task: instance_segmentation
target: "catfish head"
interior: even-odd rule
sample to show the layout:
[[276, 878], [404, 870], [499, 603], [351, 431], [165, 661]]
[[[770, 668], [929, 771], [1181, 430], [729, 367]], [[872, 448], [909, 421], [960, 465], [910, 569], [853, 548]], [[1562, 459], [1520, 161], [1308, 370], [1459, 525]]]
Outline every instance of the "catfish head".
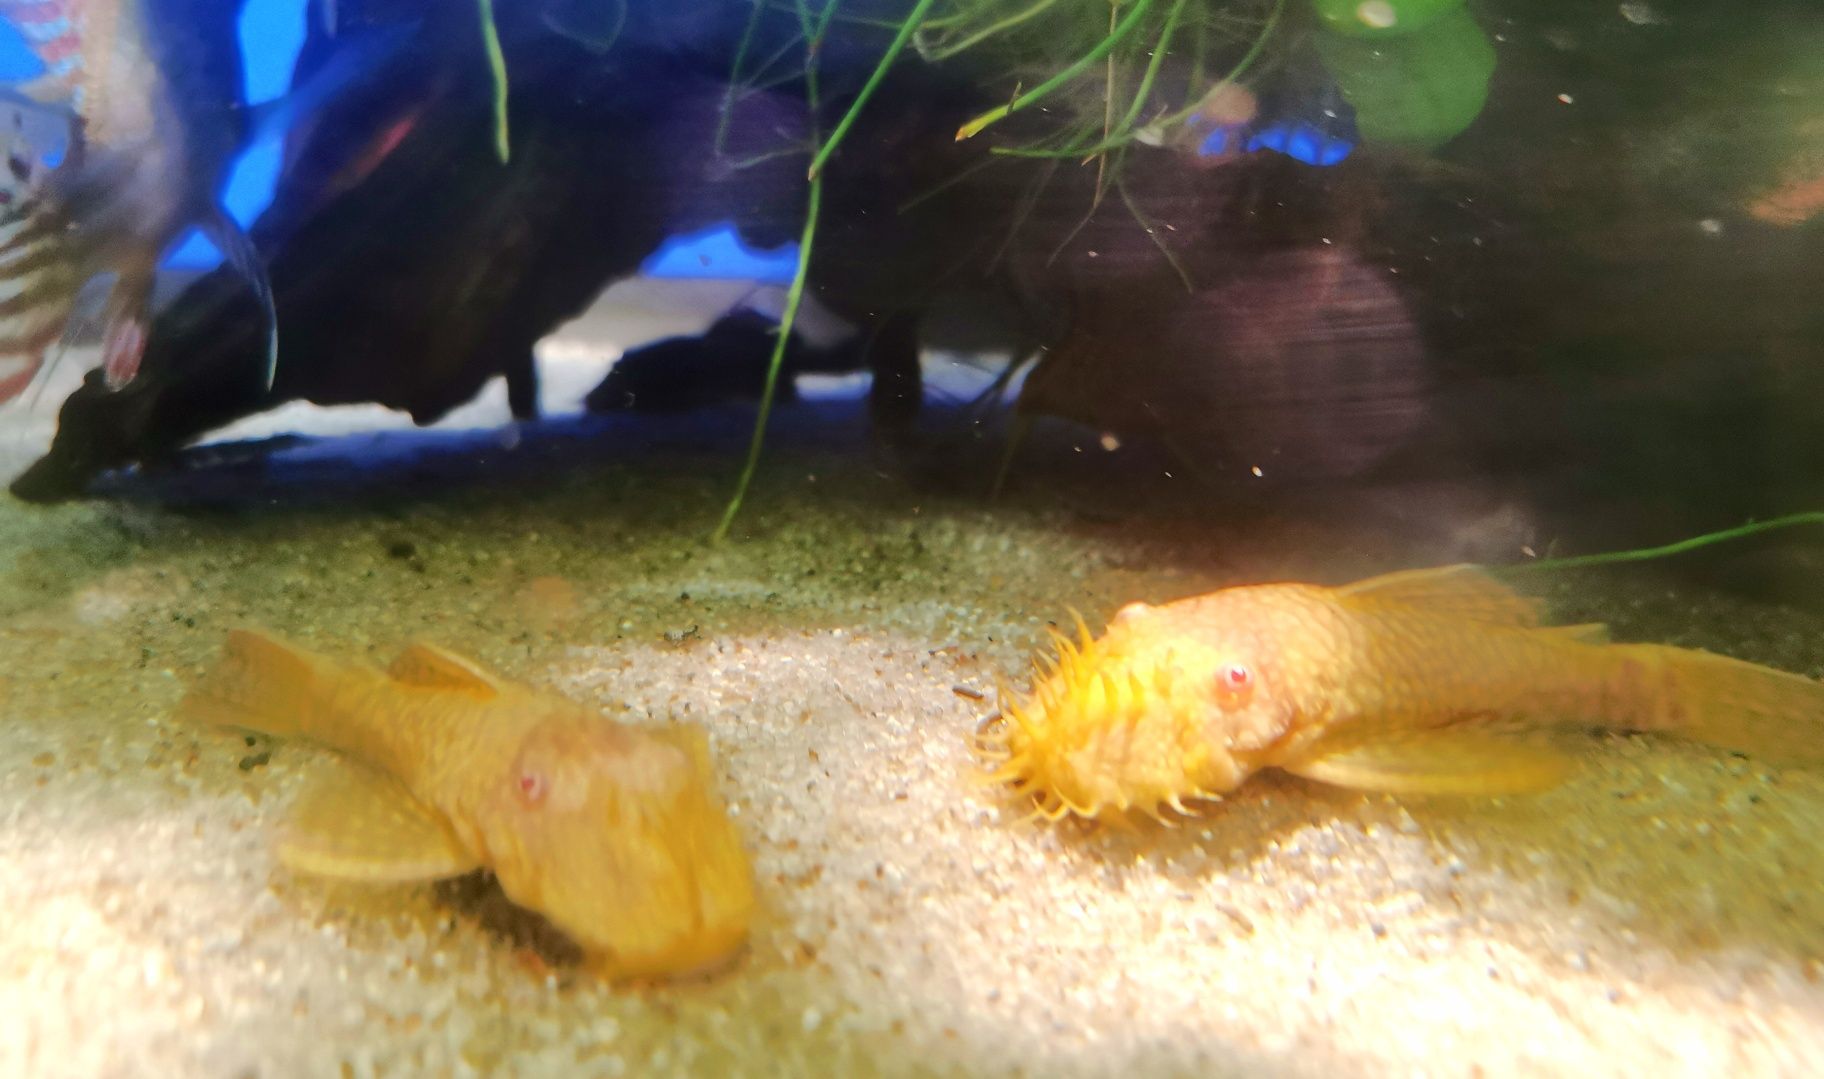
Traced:
[[583, 710], [564, 708], [531, 728], [508, 768], [478, 808], [477, 820], [502, 889], [516, 902], [542, 913], [583, 949], [593, 970], [611, 977], [643, 977], [709, 968], [728, 958], [745, 939], [754, 903], [752, 870], [736, 829], [715, 789], [705, 735], [694, 727], [648, 732], [625, 727]]
[[978, 748], [989, 766], [988, 777], [1031, 799], [1037, 816], [1119, 817], [1131, 810], [1155, 816], [1192, 813], [1186, 802], [1214, 800], [1232, 790], [1296, 736], [1300, 719], [1319, 707], [1329, 687], [1322, 663], [1307, 662], [1305, 642], [1331, 638], [1320, 597], [1287, 585], [1279, 588], [1240, 588], [1163, 606], [1131, 603], [1116, 615], [1102, 638], [1092, 638], [1079, 619], [1077, 640], [1056, 637], [1057, 658], [1038, 664], [1030, 692], [1004, 702], [1000, 717], [983, 730]]

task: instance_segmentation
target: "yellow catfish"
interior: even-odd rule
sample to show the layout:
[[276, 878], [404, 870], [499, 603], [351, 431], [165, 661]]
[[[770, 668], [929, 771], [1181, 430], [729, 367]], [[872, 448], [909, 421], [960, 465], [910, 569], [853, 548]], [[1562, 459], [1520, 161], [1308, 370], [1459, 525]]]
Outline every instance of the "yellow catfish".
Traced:
[[752, 871], [738, 835], [714, 787], [705, 737], [695, 728], [648, 731], [620, 725], [569, 700], [500, 681], [461, 658], [423, 643], [410, 646], [386, 672], [311, 653], [247, 630], [230, 633], [221, 662], [193, 688], [180, 708], [200, 721], [310, 739], [339, 751], [354, 763], [321, 774], [294, 807], [278, 856], [295, 871], [358, 881], [401, 882], [451, 877], [486, 867], [512, 901], [541, 914], [580, 945], [592, 968], [609, 977], [648, 977], [691, 972], [726, 960], [745, 941], [754, 903]]
[[1185, 800], [1217, 798], [1265, 767], [1360, 790], [1445, 794], [1496, 794], [1544, 788], [1561, 779], [1572, 761], [1532, 736], [1565, 726], [1660, 732], [1748, 752], [1774, 763], [1824, 763], [1824, 686], [1809, 678], [1706, 652], [1663, 645], [1608, 643], [1601, 625], [1542, 626], [1539, 606], [1469, 565], [1391, 573], [1337, 588], [1289, 582], [1237, 587], [1159, 605], [1132, 603], [1118, 612], [1101, 639], [1059, 640], [1059, 660], [1038, 671], [1031, 693], [1008, 703], [980, 741], [993, 781], [1009, 783], [1047, 818], [1185, 810]]

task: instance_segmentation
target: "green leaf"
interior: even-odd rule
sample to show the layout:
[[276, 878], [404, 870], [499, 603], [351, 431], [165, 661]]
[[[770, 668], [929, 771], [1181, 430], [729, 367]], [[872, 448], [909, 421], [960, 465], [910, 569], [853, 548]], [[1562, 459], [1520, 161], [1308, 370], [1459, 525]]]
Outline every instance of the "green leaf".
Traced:
[[1496, 59], [1494, 49], [1474, 19], [1464, 10], [1444, 14], [1426, 29], [1406, 36], [1368, 40], [1323, 33], [1316, 35], [1316, 49], [1346, 98], [1356, 110], [1357, 127], [1365, 142], [1432, 149], [1460, 133], [1472, 123], [1483, 108]]

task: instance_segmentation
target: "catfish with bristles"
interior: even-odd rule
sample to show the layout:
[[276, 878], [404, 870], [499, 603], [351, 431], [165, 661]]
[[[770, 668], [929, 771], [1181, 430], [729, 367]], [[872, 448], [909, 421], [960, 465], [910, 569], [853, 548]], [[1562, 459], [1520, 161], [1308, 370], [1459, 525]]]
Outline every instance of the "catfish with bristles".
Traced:
[[490, 868], [509, 899], [544, 916], [581, 948], [592, 970], [610, 977], [650, 977], [689, 973], [725, 962], [745, 941], [755, 899], [747, 854], [715, 788], [705, 737], [696, 728], [639, 729], [619, 724], [579, 704], [494, 678], [461, 658], [425, 644], [410, 646], [386, 672], [308, 652], [247, 630], [230, 633], [222, 660], [187, 695], [180, 710], [195, 720], [309, 739], [340, 752], [350, 762], [324, 772], [296, 804], [278, 851], [281, 862], [301, 873], [375, 883], [433, 880]]
[[1689, 738], [1782, 764], [1824, 764], [1824, 683], [1721, 655], [1664, 645], [1609, 643], [1601, 625], [1542, 626], [1538, 602], [1522, 597], [1470, 565], [1392, 573], [1338, 588], [1291, 583], [1236, 587], [1156, 606], [1136, 602], [1121, 609], [1099, 639], [1078, 621], [1079, 641], [1058, 638], [1058, 659], [1037, 669], [1031, 693], [1010, 702], [977, 739], [993, 782], [1008, 784], [1042, 817], [1118, 817], [1131, 811], [1163, 817], [1234, 790], [1256, 771], [1273, 767], [1318, 781], [1359, 790], [1422, 794], [1492, 795], [1546, 789], [1567, 775], [1573, 760], [1551, 733], [1568, 728], [1652, 732]]

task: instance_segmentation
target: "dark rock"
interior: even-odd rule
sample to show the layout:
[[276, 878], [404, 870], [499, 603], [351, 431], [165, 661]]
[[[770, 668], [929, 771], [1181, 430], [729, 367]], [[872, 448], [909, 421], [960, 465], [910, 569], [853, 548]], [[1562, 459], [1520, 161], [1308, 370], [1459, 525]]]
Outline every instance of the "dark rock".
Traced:
[[[744, 309], [723, 316], [701, 335], [669, 338], [628, 351], [616, 361], [606, 378], [584, 400], [591, 411], [676, 411], [736, 399], [756, 399], [761, 395], [777, 338], [778, 324], [766, 315]], [[780, 401], [795, 398], [794, 376], [805, 373], [853, 371], [860, 365], [853, 349], [839, 346], [823, 349], [810, 346], [798, 334], [792, 334], [782, 360], [777, 396]]]

